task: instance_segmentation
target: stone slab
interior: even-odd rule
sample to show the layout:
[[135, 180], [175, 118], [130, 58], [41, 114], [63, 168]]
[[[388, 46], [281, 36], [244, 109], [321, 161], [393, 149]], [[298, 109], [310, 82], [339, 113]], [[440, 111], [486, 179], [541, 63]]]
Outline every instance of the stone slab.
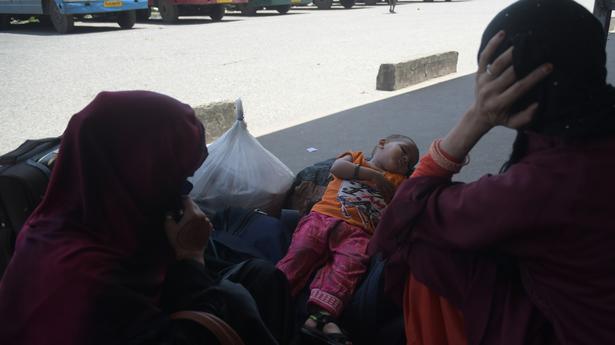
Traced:
[[235, 105], [233, 101], [223, 101], [219, 102], [210, 103], [193, 107], [195, 111], [197, 118], [204, 124], [206, 133], [206, 139], [207, 145], [219, 137], [233, 125], [236, 119], [235, 110]]
[[458, 52], [452, 51], [433, 55], [395, 64], [387, 63], [380, 66], [377, 78], [377, 90], [390, 91], [398, 90], [412, 85], [449, 74], [457, 71]]

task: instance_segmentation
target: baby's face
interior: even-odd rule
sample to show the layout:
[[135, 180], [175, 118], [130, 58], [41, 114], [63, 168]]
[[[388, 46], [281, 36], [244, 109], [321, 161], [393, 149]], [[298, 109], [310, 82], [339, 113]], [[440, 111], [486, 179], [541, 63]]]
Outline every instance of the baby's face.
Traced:
[[383, 165], [383, 169], [392, 173], [404, 175], [413, 167], [415, 166], [418, 161], [418, 149], [415, 144], [405, 140], [403, 141], [390, 141], [385, 143], [382, 148], [377, 153]]

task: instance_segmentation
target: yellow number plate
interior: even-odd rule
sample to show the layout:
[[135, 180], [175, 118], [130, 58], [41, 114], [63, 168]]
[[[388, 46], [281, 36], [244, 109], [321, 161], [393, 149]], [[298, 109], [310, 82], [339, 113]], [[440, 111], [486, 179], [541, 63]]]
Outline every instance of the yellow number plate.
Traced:
[[301, 0], [292, 0], [291, 3], [294, 4], [300, 4], [301, 2]]
[[217, 3], [220, 4], [232, 3], [232, 0], [217, 0]]
[[104, 7], [121, 7], [122, 5], [122, 1], [120, 0], [106, 0], [108, 1], [104, 1]]

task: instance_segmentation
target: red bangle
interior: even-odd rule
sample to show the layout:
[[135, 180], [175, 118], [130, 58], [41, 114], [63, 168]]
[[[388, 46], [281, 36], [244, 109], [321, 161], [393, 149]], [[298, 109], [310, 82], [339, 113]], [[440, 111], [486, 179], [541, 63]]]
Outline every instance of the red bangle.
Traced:
[[470, 161], [469, 155], [465, 157], [464, 161], [460, 162], [453, 160], [451, 156], [447, 153], [441, 149], [440, 144], [443, 139], [436, 139], [432, 144], [429, 149], [429, 154], [437, 165], [446, 170], [455, 173], [459, 172], [463, 166], [467, 165]]

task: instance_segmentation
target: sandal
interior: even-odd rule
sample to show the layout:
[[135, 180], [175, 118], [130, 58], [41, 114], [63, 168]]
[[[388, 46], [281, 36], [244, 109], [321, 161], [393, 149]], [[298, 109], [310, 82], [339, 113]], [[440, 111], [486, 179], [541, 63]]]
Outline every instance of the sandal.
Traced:
[[312, 342], [312, 344], [331, 345], [346, 345], [351, 344], [346, 334], [342, 333], [326, 333], [322, 330], [327, 323], [333, 323], [338, 325], [337, 320], [329, 314], [320, 311], [313, 314], [309, 315], [309, 319], [313, 320], [316, 324], [315, 328], [303, 326], [301, 329], [302, 334], [306, 335], [317, 341], [316, 343]]

